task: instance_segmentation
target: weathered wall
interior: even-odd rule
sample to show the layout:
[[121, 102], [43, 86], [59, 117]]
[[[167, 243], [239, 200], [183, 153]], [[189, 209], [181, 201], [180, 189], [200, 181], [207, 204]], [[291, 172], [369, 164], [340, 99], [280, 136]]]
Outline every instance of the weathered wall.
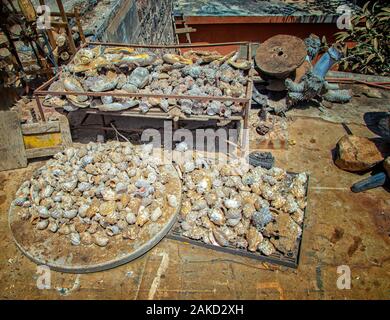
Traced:
[[174, 43], [174, 37], [171, 17], [172, 11], [172, 0], [123, 0], [120, 9], [112, 18], [108, 26], [100, 38], [104, 41], [127, 43], [154, 44], [169, 44]]
[[[84, 32], [87, 37], [96, 40], [126, 43], [159, 44], [170, 44], [174, 43], [174, 37], [171, 17], [172, 13], [172, 4], [173, 0], [62, 0], [64, 7], [67, 12], [71, 12], [75, 6], [79, 6], [81, 13], [81, 18]], [[59, 11], [55, 0], [45, 0], [45, 3], [49, 6], [52, 11]], [[39, 0], [32, 0], [37, 7]]]

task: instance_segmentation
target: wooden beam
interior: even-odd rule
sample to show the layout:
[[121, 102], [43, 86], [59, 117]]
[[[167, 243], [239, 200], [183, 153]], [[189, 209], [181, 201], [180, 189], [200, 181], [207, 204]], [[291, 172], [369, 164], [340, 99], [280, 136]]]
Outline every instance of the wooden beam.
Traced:
[[37, 158], [42, 157], [51, 156], [59, 152], [62, 152], [63, 150], [64, 149], [60, 146], [56, 147], [48, 148], [40, 148], [26, 149], [26, 155], [28, 159], [33, 158]]
[[30, 124], [22, 124], [22, 134], [25, 135], [38, 134], [47, 133], [60, 132], [60, 123], [57, 121], [53, 121], [51, 122], [34, 123]]
[[190, 33], [198, 31], [196, 29], [191, 27], [186, 27], [188, 28], [182, 28], [176, 29], [176, 34], [179, 34]]
[[27, 161], [20, 124], [17, 112], [11, 111], [0, 111], [0, 171], [21, 168], [27, 166]]

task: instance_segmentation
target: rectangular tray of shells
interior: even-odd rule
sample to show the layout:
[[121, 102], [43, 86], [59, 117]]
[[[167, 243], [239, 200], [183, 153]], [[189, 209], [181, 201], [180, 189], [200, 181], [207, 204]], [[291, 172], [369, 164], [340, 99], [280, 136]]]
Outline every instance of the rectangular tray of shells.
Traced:
[[[201, 45], [183, 47], [179, 46], [148, 46], [91, 42], [80, 48], [66, 66], [58, 74], [35, 91], [35, 96], [43, 98], [43, 106], [56, 108], [69, 112], [81, 109], [99, 112], [118, 112], [125, 115], [137, 114], [142, 115], [166, 116], [168, 113], [172, 118], [179, 115], [183, 118], [232, 119], [239, 119], [248, 112], [252, 91], [252, 81], [250, 73], [253, 64], [249, 44], [237, 43], [237, 49], [226, 55], [220, 54], [216, 51], [209, 51]], [[192, 49], [179, 54], [176, 50], [183, 48]], [[246, 48], [246, 56], [242, 53], [240, 48]]]
[[[185, 235], [186, 234], [180, 225], [180, 219], [172, 228], [168, 234], [167, 237], [171, 239], [218, 251], [242, 256], [270, 263], [292, 268], [297, 268], [299, 263], [301, 243], [305, 220], [306, 217], [308, 188], [309, 182], [309, 176], [305, 174], [306, 178], [303, 187], [304, 198], [303, 199], [305, 206], [301, 212], [302, 214], [299, 221], [295, 220], [300, 230], [299, 234], [294, 243], [290, 244], [290, 251], [283, 250], [285, 251], [278, 250], [277, 246], [272, 246], [274, 250], [267, 250], [265, 247], [263, 250], [259, 250], [260, 246], [255, 250], [249, 250], [243, 247], [239, 248], [231, 244], [220, 245], [216, 243], [205, 243], [203, 239], [195, 239]], [[287, 176], [292, 180], [300, 175], [299, 173], [287, 172]], [[270, 244], [269, 238], [264, 235], [264, 239]], [[290, 228], [287, 224], [284, 228]]]

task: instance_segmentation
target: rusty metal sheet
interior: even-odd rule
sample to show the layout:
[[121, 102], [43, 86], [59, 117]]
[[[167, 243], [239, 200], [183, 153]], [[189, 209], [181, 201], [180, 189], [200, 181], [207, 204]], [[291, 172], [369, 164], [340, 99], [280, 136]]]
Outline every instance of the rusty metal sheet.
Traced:
[[297, 37], [289, 35], [276, 35], [278, 36], [271, 37], [259, 46], [256, 52], [255, 59], [256, 64], [259, 70], [266, 75], [278, 78], [285, 78], [298, 67], [303, 63], [307, 54], [307, 49], [303, 40]]

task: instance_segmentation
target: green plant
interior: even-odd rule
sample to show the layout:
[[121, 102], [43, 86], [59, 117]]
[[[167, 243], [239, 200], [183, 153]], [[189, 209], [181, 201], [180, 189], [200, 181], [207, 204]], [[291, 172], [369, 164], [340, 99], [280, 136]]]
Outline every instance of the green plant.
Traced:
[[352, 29], [336, 33], [337, 42], [346, 44], [347, 42], [355, 44], [352, 48], [345, 47], [346, 58], [341, 65], [342, 69], [365, 74], [390, 75], [390, 8], [386, 1], [378, 1], [372, 4], [369, 0], [363, 7], [351, 20]]

